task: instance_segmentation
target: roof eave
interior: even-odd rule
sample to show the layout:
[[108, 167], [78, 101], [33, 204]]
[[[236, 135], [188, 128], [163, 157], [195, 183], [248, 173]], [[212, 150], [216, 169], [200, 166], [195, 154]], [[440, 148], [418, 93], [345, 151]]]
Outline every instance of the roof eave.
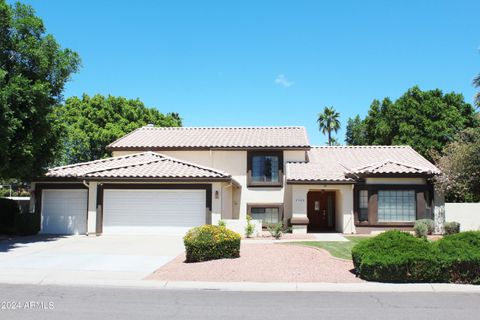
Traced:
[[186, 147], [153, 147], [149, 146], [135, 147], [127, 147], [123, 146], [121, 147], [107, 146], [106, 150], [109, 151], [180, 151], [182, 150], [187, 151], [216, 150], [227, 150], [231, 151], [238, 150], [246, 150], [244, 151], [253, 150], [257, 150], [261, 149], [268, 150], [294, 150], [307, 151], [312, 148], [308, 145], [302, 145], [300, 146], [248, 146], [243, 147], [239, 146], [228, 147], [210, 146]]
[[140, 177], [136, 178], [124, 177], [91, 177], [79, 176], [75, 177], [71, 176], [72, 177], [43, 177], [33, 181], [33, 182], [37, 183], [50, 182], [71, 182], [94, 181], [117, 181], [140, 182], [228, 182], [235, 181], [230, 177], [190, 177], [168, 178], [152, 178]]
[[287, 179], [287, 184], [302, 185], [316, 184], [327, 185], [348, 185], [355, 184], [355, 181], [351, 180], [301, 180]]
[[423, 173], [357, 173], [356, 175], [360, 178], [368, 178], [372, 177], [377, 178], [377, 177], [392, 178], [431, 178], [435, 176], [441, 174], [439, 173], [430, 172], [430, 173], [425, 172]]
[[229, 182], [233, 179], [230, 177], [183, 177], [173, 178], [169, 177], [161, 178], [134, 177], [133, 177], [85, 177], [80, 180], [91, 181], [116, 181], [139, 182]]

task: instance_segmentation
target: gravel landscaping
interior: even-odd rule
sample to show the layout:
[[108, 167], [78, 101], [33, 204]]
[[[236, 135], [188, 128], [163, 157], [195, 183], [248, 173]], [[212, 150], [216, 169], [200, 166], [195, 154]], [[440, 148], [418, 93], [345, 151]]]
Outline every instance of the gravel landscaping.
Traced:
[[322, 249], [309, 247], [285, 244], [241, 244], [240, 258], [232, 259], [224, 259], [195, 263], [185, 263], [185, 255], [181, 254], [169, 263], [157, 270], [147, 278], [152, 280], [181, 281], [248, 282], [330, 282], [335, 283], [362, 282], [350, 271], [354, 268], [352, 262], [332, 257], [328, 252]]

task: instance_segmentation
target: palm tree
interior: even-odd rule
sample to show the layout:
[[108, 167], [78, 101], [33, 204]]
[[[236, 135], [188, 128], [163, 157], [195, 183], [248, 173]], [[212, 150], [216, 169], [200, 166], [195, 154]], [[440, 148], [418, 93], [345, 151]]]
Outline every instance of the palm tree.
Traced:
[[[473, 83], [473, 85], [478, 88], [480, 88], [480, 74], [479, 74], [474, 78]], [[480, 107], [480, 92], [478, 92], [475, 96], [475, 103], [477, 107]]]
[[328, 133], [328, 145], [332, 145], [332, 141], [331, 132], [333, 131], [336, 133], [340, 127], [340, 123], [339, 119], [340, 115], [333, 107], [325, 107], [322, 113], [319, 114], [317, 121], [319, 125], [319, 130], [324, 134]]

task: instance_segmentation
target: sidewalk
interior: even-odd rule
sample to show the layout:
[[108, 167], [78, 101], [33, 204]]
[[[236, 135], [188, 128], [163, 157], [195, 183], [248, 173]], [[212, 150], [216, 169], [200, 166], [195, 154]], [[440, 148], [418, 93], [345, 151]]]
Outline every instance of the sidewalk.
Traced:
[[480, 286], [468, 285], [446, 284], [394, 284], [367, 282], [357, 283], [317, 283], [295, 282], [282, 283], [276, 282], [193, 282], [169, 281], [142, 280], [130, 279], [119, 273], [117, 280], [112, 277], [106, 278], [92, 277], [87, 273], [78, 273], [74, 274], [66, 274], [62, 276], [39, 278], [27, 273], [25, 278], [14, 280], [4, 275], [0, 275], [0, 283], [7, 284], [24, 284], [47, 285], [72, 286], [103, 287], [131, 288], [144, 289], [173, 290], [208, 290], [254, 292], [372, 292], [445, 292], [480, 293]]

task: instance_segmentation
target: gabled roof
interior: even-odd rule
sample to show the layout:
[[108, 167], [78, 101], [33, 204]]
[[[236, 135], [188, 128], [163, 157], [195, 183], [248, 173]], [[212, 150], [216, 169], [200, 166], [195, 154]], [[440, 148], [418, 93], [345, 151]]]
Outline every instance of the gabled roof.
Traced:
[[430, 174], [435, 174], [434, 170], [427, 168], [421, 168], [410, 165], [408, 165], [393, 161], [389, 160], [373, 165], [369, 165], [364, 167], [352, 170], [353, 174], [361, 175], [378, 174], [387, 174], [404, 173], [419, 174], [423, 173]]
[[320, 147], [314, 147], [308, 152], [309, 162], [305, 163], [287, 163], [287, 181], [292, 182], [305, 182], [309, 181], [316, 182], [346, 183], [353, 182], [360, 177], [380, 175], [398, 174], [411, 175], [423, 175], [427, 176], [432, 175], [439, 174], [440, 170], [409, 146], [322, 146]]
[[107, 150], [156, 150], [181, 148], [202, 149], [220, 148], [233, 149], [237, 148], [244, 149], [251, 148], [306, 149], [310, 148], [305, 127], [151, 127], [147, 126], [137, 129], [107, 146]]
[[201, 179], [224, 180], [230, 180], [232, 176], [221, 171], [201, 166], [152, 152], [145, 152], [129, 155], [109, 158], [87, 162], [53, 168], [47, 171], [46, 177], [53, 178], [68, 178], [89, 179], [100, 178], [111, 179], [122, 178], [153, 179]]

